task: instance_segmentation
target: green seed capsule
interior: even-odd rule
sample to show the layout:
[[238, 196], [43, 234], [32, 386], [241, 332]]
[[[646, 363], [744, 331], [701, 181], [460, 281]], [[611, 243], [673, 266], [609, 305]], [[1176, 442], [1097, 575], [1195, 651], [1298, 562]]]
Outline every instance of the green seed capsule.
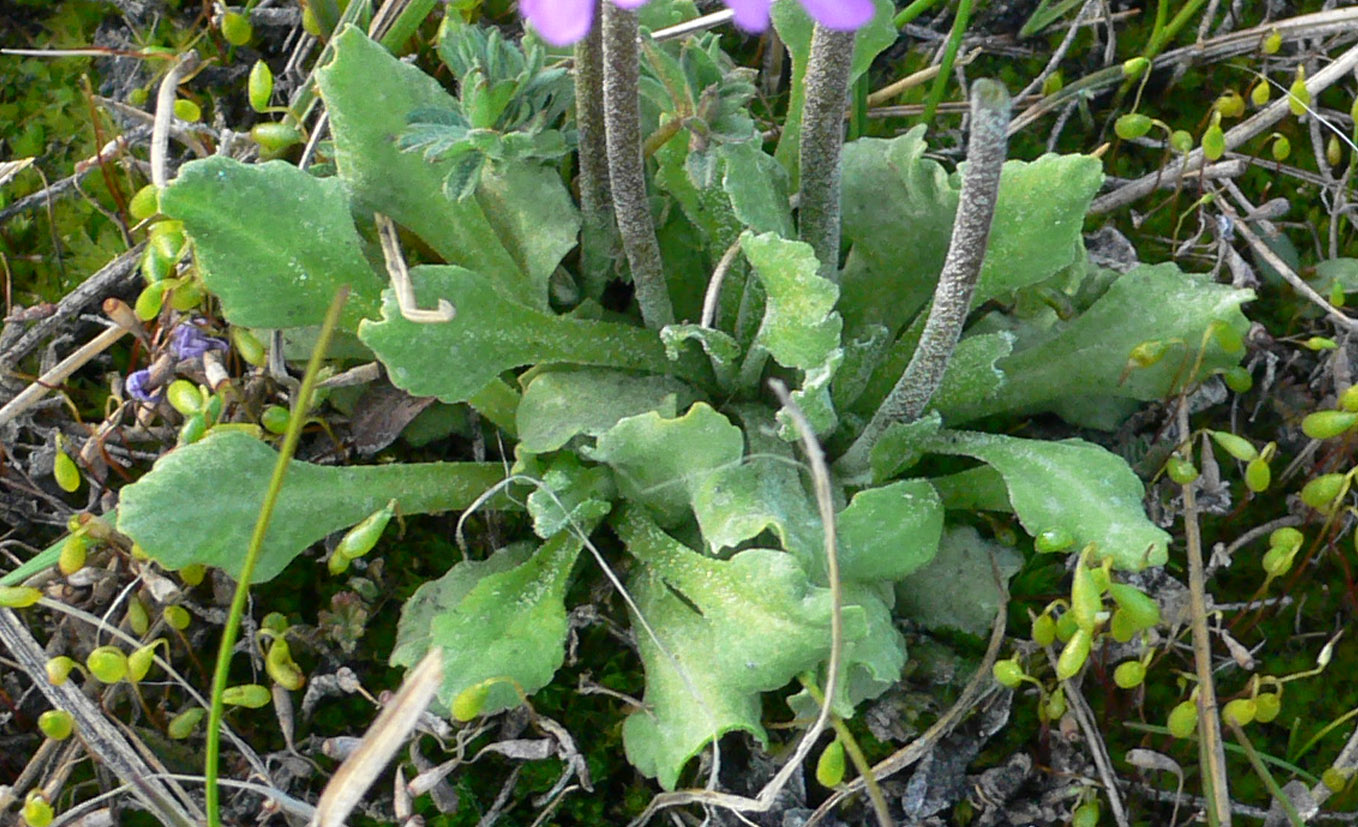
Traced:
[[246, 16], [236, 12], [228, 12], [221, 16], [220, 29], [225, 40], [233, 46], [243, 46], [250, 42], [253, 35], [252, 25]]
[[1252, 389], [1253, 383], [1252, 374], [1245, 367], [1237, 365], [1226, 370], [1223, 375], [1224, 382], [1230, 390], [1238, 394], [1245, 393]]
[[1211, 336], [1225, 353], [1232, 354], [1242, 353], [1245, 349], [1244, 339], [1240, 331], [1230, 324], [1218, 320], [1210, 325]]
[[128, 680], [134, 683], [138, 683], [145, 679], [154, 663], [155, 648], [165, 641], [162, 637], [144, 646], [139, 648], [128, 657]]
[[1224, 133], [1218, 124], [1212, 123], [1205, 131], [1201, 140], [1201, 145], [1204, 157], [1209, 161], [1219, 160], [1224, 154], [1226, 148]]
[[1250, 94], [1251, 101], [1255, 107], [1261, 107], [1267, 104], [1271, 97], [1271, 88], [1269, 83], [1265, 80], [1261, 80], [1252, 87]]
[[177, 740], [182, 740], [191, 736], [196, 728], [203, 718], [206, 711], [201, 707], [191, 707], [178, 714], [168, 723], [166, 731], [170, 738]]
[[816, 780], [823, 786], [827, 788], [834, 788], [842, 782], [845, 775], [846, 767], [845, 749], [842, 742], [837, 738], [823, 750], [818, 760], [816, 770]]
[[1102, 607], [1101, 593], [1096, 584], [1090, 568], [1081, 561], [1075, 565], [1071, 593], [1071, 611], [1078, 626], [1092, 635], [1097, 623], [1097, 616]]
[[105, 684], [113, 684], [119, 682], [128, 674], [128, 663], [126, 654], [116, 646], [106, 645], [97, 648], [91, 652], [86, 661], [86, 668], [93, 677]]
[[1153, 628], [1161, 622], [1160, 608], [1156, 600], [1135, 587], [1121, 583], [1112, 583], [1109, 587], [1109, 594], [1125, 616], [1125, 620], [1137, 631]]
[[203, 395], [198, 386], [186, 380], [180, 379], [171, 383], [167, 389], [167, 399], [178, 412], [185, 416], [190, 416], [202, 411], [204, 403]]
[[352, 558], [347, 557], [336, 552], [331, 554], [327, 561], [327, 566], [329, 573], [333, 576], [338, 576], [346, 572], [352, 562]]
[[225, 704], [244, 707], [253, 709], [263, 707], [270, 702], [271, 694], [268, 688], [258, 684], [247, 684], [230, 687], [224, 690], [222, 697]]
[[145, 105], [149, 98], [149, 90], [144, 87], [139, 87], [132, 90], [128, 95], [128, 101], [131, 105], [139, 107]]
[[1044, 613], [1033, 620], [1031, 635], [1033, 642], [1043, 647], [1052, 645], [1056, 638], [1056, 622], [1050, 615]]
[[173, 309], [182, 312], [186, 312], [198, 308], [206, 297], [205, 289], [196, 278], [187, 278], [170, 293], [170, 302]]
[[159, 212], [159, 189], [153, 184], [146, 184], [134, 195], [129, 204], [129, 212], [132, 218], [137, 221], [144, 221]]
[[277, 154], [302, 141], [301, 134], [296, 127], [289, 124], [276, 122], [256, 124], [250, 131], [251, 138], [266, 152]]
[[1132, 351], [1129, 357], [1129, 363], [1137, 367], [1146, 368], [1153, 366], [1162, 360], [1168, 349], [1167, 343], [1157, 340], [1150, 340], [1138, 344]]
[[1329, 439], [1340, 435], [1358, 425], [1358, 412], [1331, 410], [1313, 412], [1303, 419], [1302, 428], [1304, 434], [1313, 439]]
[[64, 449], [58, 448], [54, 459], [53, 472], [54, 479], [62, 490], [71, 493], [75, 491], [80, 487], [81, 475], [73, 459], [66, 453]]
[[179, 577], [186, 585], [192, 588], [197, 586], [204, 580], [206, 573], [206, 567], [202, 564], [195, 563], [186, 565], [178, 570]]
[[178, 441], [180, 445], [188, 445], [196, 443], [207, 433], [208, 427], [206, 417], [201, 413], [196, 413], [187, 417], [179, 433]]
[[1174, 737], [1183, 739], [1192, 736], [1197, 727], [1198, 713], [1196, 701], [1190, 699], [1182, 702], [1175, 706], [1169, 715], [1167, 721], [1167, 728]]
[[1309, 338], [1303, 343], [1305, 347], [1313, 351], [1327, 351], [1337, 349], [1338, 345], [1334, 340], [1327, 337], [1314, 336]]
[[1011, 659], [997, 660], [992, 669], [992, 674], [997, 682], [1009, 689], [1016, 689], [1026, 677], [1026, 673], [1016, 657]]
[[163, 306], [165, 294], [170, 281], [166, 279], [161, 279], [149, 284], [139, 295], [134, 304], [134, 314], [138, 320], [146, 322], [156, 318], [160, 313]]
[[1138, 79], [1149, 69], [1151, 64], [1149, 59], [1143, 56], [1138, 56], [1124, 61], [1122, 68], [1123, 76], [1129, 79]]
[[1334, 307], [1341, 308], [1345, 306], [1346, 302], [1346, 295], [1342, 285], [1336, 280], [1331, 286], [1328, 298], [1329, 303]]
[[21, 811], [22, 816], [28, 827], [49, 827], [54, 818], [54, 812], [50, 804], [43, 798], [40, 790], [33, 790], [27, 798]]
[[261, 621], [260, 627], [275, 636], [280, 636], [286, 633], [291, 626], [285, 615], [280, 612], [269, 612]]
[[1296, 550], [1282, 547], [1271, 547], [1262, 557], [1261, 564], [1268, 577], [1272, 579], [1285, 575], [1291, 568], [1295, 555]]
[[1114, 681], [1117, 686], [1123, 689], [1131, 689], [1141, 685], [1144, 681], [1146, 672], [1144, 664], [1137, 660], [1131, 660], [1118, 665], [1114, 672]]
[[151, 226], [148, 235], [149, 246], [161, 257], [171, 262], [176, 262], [182, 257], [187, 241], [182, 222], [175, 220], [162, 220]]
[[1298, 548], [1304, 543], [1304, 533], [1293, 527], [1283, 527], [1273, 531], [1269, 537], [1269, 545], [1277, 547]]
[[1056, 673], [1058, 680], [1066, 680], [1075, 676], [1085, 664], [1091, 650], [1092, 638], [1090, 631], [1080, 627], [1066, 644], [1058, 658]]
[[278, 405], [270, 405], [261, 415], [260, 424], [271, 433], [280, 435], [286, 432], [290, 419], [290, 413], [288, 408]]
[[129, 629], [138, 637], [144, 636], [149, 629], [149, 615], [145, 606], [136, 596], [129, 599], [126, 617]]
[[182, 607], [177, 605], [171, 605], [165, 607], [162, 611], [162, 615], [166, 623], [173, 629], [180, 631], [187, 629], [191, 622], [191, 617], [188, 611]]
[[231, 339], [237, 352], [246, 363], [256, 367], [264, 365], [267, 358], [267, 353], [262, 343], [246, 328], [233, 326], [230, 331]]
[[289, 646], [284, 638], [278, 637], [273, 641], [266, 656], [266, 671], [275, 683], [290, 691], [299, 690], [305, 683], [306, 679], [304, 674], [291, 657]]
[[63, 542], [58, 561], [58, 569], [63, 575], [68, 577], [83, 568], [86, 562], [89, 542], [87, 537], [82, 533], [70, 534]]
[[1193, 147], [1193, 137], [1188, 131], [1180, 129], [1172, 132], [1169, 138], [1169, 145], [1176, 153], [1185, 154], [1191, 151]]
[[1062, 89], [1064, 85], [1064, 81], [1060, 70], [1054, 72], [1045, 79], [1042, 84], [1041, 93], [1044, 97], [1054, 94]]
[[1197, 479], [1200, 475], [1199, 469], [1191, 462], [1176, 454], [1171, 456], [1166, 463], [1166, 473], [1174, 482], [1180, 485], [1188, 485]]
[[1052, 553], [1062, 551], [1074, 544], [1075, 539], [1070, 532], [1062, 528], [1050, 528], [1042, 531], [1034, 538], [1034, 547], [1036, 551], [1043, 553]]
[[351, 559], [363, 556], [374, 547], [395, 512], [396, 500], [392, 499], [382, 508], [367, 517], [348, 531], [336, 547], [335, 554]]
[[38, 719], [38, 728], [47, 737], [56, 741], [66, 740], [72, 733], [74, 729], [74, 718], [70, 713], [64, 710], [55, 709], [44, 712]]
[[1332, 473], [1317, 477], [1307, 482], [1300, 493], [1300, 497], [1304, 503], [1312, 508], [1323, 511], [1329, 508], [1340, 495], [1342, 490], [1346, 487], [1346, 475], [1338, 473]]
[[77, 663], [68, 656], [59, 656], [46, 661], [45, 669], [49, 683], [55, 686], [59, 686], [65, 683], [71, 671], [77, 667]]
[[185, 99], [177, 99], [173, 105], [174, 116], [179, 119], [191, 123], [195, 123], [202, 119], [201, 109], [195, 102]]
[[1280, 50], [1282, 43], [1282, 36], [1275, 28], [1266, 35], [1261, 43], [1261, 51], [1266, 55], [1271, 55], [1275, 54]]
[[1299, 117], [1307, 112], [1312, 102], [1311, 94], [1306, 86], [1305, 68], [1299, 64], [1296, 68], [1296, 75], [1289, 89], [1288, 104], [1292, 114]]
[[36, 588], [28, 587], [0, 586], [0, 607], [13, 609], [26, 608], [35, 604], [42, 598], [42, 592]]
[[1271, 483], [1271, 471], [1268, 462], [1259, 457], [1247, 463], [1244, 478], [1247, 489], [1255, 493], [1265, 492]]
[[1060, 719], [1064, 714], [1067, 709], [1067, 705], [1063, 689], [1059, 687], [1048, 695], [1042, 709], [1042, 713], [1046, 720], [1053, 720]]
[[1072, 813], [1071, 827], [1096, 827], [1101, 816], [1099, 804], [1095, 799], [1082, 803]]
[[1114, 122], [1115, 132], [1122, 140], [1132, 140], [1142, 137], [1148, 133], [1152, 126], [1152, 119], [1143, 113], [1124, 113]]
[[1058, 619], [1056, 623], [1056, 632], [1057, 640], [1063, 643], [1068, 642], [1073, 636], [1079, 627], [1072, 612], [1066, 610]]
[[1240, 698], [1228, 702], [1221, 711], [1223, 720], [1229, 722], [1233, 721], [1240, 726], [1245, 726], [1254, 721], [1257, 713], [1257, 707], [1254, 699]]
[[1325, 153], [1327, 162], [1333, 167], [1337, 167], [1342, 163], [1343, 157], [1341, 145], [1337, 136], [1332, 133], [1326, 143], [1326, 149]]
[[451, 706], [451, 713], [454, 720], [464, 723], [472, 720], [480, 714], [489, 696], [490, 689], [495, 680], [491, 679], [477, 683], [463, 690], [456, 695]]
[[1264, 692], [1255, 697], [1256, 712], [1255, 720], [1261, 723], [1269, 723], [1276, 719], [1281, 709], [1280, 694], [1271, 692]]
[[274, 85], [274, 77], [268, 65], [260, 59], [252, 67], [247, 84], [248, 99], [251, 107], [257, 112], [263, 112], [268, 108]]
[[1229, 432], [1212, 430], [1208, 432], [1212, 438], [1219, 446], [1236, 459], [1243, 462], [1248, 462], [1258, 457], [1258, 451], [1249, 440]]
[[1245, 101], [1236, 90], [1232, 89], [1220, 95], [1213, 105], [1215, 109], [1227, 118], [1239, 117], [1245, 110]]
[[1269, 151], [1273, 156], [1273, 160], [1280, 162], [1287, 160], [1287, 156], [1292, 155], [1292, 142], [1288, 140], [1286, 135], [1279, 135], [1273, 139], [1273, 145], [1269, 147]]

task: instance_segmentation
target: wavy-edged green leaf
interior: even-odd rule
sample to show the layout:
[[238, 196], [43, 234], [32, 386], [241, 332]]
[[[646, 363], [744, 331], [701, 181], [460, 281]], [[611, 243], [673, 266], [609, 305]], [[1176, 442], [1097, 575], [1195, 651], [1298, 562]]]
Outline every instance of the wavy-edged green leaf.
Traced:
[[[864, 613], [866, 634], [860, 638], [846, 643], [844, 654], [844, 679], [836, 696], [835, 713], [844, 719], [852, 718], [856, 708], [861, 702], [875, 698], [900, 682], [907, 655], [905, 638], [896, 627], [894, 612], [895, 596], [890, 583], [873, 585], [854, 581], [847, 581], [842, 584], [843, 604], [856, 607]], [[804, 690], [788, 698], [788, 704], [798, 718], [809, 720], [819, 714], [820, 705]], [[818, 687], [824, 688], [826, 682], [825, 665], [816, 671]]]
[[[217, 567], [237, 577], [277, 458], [274, 449], [247, 434], [225, 431], [167, 453], [137, 482], [121, 489], [117, 526], [167, 570], [197, 563]], [[395, 498], [403, 515], [464, 509], [505, 476], [499, 463], [440, 463], [334, 467], [293, 460], [278, 498], [251, 582], [263, 582], [273, 578], [307, 547], [334, 532], [354, 525]], [[512, 507], [503, 496], [493, 499], [489, 507]]]
[[911, 479], [859, 491], [836, 517], [841, 578], [870, 583], [899, 580], [929, 562], [936, 552], [943, 527], [944, 509], [936, 492], [927, 480]]
[[960, 340], [947, 365], [944, 376], [929, 406], [947, 419], [952, 411], [958, 408], [983, 404], [997, 396], [1009, 379], [998, 366], [999, 361], [1012, 354], [1014, 339], [1011, 333], [1001, 332], [970, 336]]
[[[1009, 379], [991, 399], [955, 405], [949, 413], [949, 422], [961, 423], [981, 415], [1011, 411], [1029, 412], [1049, 409], [1068, 396], [1103, 395], [1147, 401], [1168, 397], [1192, 376], [1188, 374], [1197, 359], [1204, 334], [1214, 322], [1223, 322], [1242, 337], [1249, 325], [1239, 306], [1255, 297], [1253, 292], [1213, 283], [1208, 277], [1184, 273], [1174, 263], [1140, 266], [1114, 281], [1105, 294], [1081, 315], [1058, 328], [1056, 333], [1041, 343], [1017, 351], [996, 363]], [[1127, 371], [1128, 360], [1135, 346], [1152, 339], [1171, 344], [1167, 354], [1153, 366]], [[1236, 365], [1243, 352], [1227, 353], [1213, 338], [1205, 349], [1199, 376]]]
[[554, 456], [550, 465], [541, 475], [542, 485], [533, 489], [526, 501], [528, 512], [533, 521], [534, 531], [542, 538], [550, 538], [561, 531], [572, 527], [581, 530], [586, 526], [593, 526], [610, 512], [616, 493], [612, 475], [605, 466], [585, 466], [574, 453], [564, 452]]
[[537, 453], [554, 451], [564, 446], [577, 435], [598, 436], [614, 426], [621, 419], [654, 410], [667, 419], [673, 419], [681, 409], [687, 409], [697, 398], [696, 392], [688, 385], [672, 377], [660, 375], [639, 375], [613, 370], [588, 368], [544, 372], [535, 376], [527, 386], [517, 409], [517, 419], [520, 444], [526, 450]]
[[360, 327], [359, 336], [386, 366], [393, 384], [416, 396], [436, 396], [447, 403], [466, 401], [506, 370], [529, 364], [577, 364], [621, 368], [660, 374], [680, 372], [684, 362], [671, 363], [655, 331], [612, 322], [578, 320], [535, 310], [505, 298], [481, 275], [453, 266], [419, 266], [410, 270], [419, 306], [434, 307], [438, 299], [449, 299], [457, 314], [449, 322], [419, 323], [408, 321], [400, 312], [394, 291], [384, 290], [380, 321], [366, 320]]
[[786, 171], [769, 155], [763, 151], [756, 140], [737, 144], [723, 144], [717, 148], [718, 157], [722, 160], [722, 188], [729, 199], [733, 215], [744, 226], [758, 233], [772, 232], [787, 238], [793, 237], [795, 232], [792, 220]]
[[529, 696], [548, 684], [564, 660], [568, 625], [564, 599], [570, 573], [583, 544], [573, 531], [562, 531], [534, 551], [528, 543], [500, 550], [485, 561], [463, 561], [453, 566], [442, 578], [424, 583], [405, 603], [390, 661], [395, 666], [413, 667], [433, 646], [441, 649], [445, 675], [435, 698], [445, 713], [460, 692], [487, 679], [505, 678], [492, 684], [480, 713], [489, 715], [520, 705], [519, 689]]
[[623, 419], [599, 437], [594, 448], [586, 450], [586, 455], [613, 468], [620, 491], [631, 501], [647, 506], [663, 526], [676, 526], [690, 513], [691, 491], [718, 469], [739, 464], [744, 450], [744, 437], [740, 429], [705, 403], [697, 402], [682, 417], [665, 419], [655, 410]]
[[204, 283], [221, 301], [224, 316], [238, 326], [286, 328], [320, 324], [339, 286], [347, 285], [351, 291], [341, 324], [352, 331], [362, 317], [375, 313], [383, 283], [366, 260], [349, 209], [348, 195], [341, 181], [316, 177], [280, 160], [250, 166], [222, 155], [186, 163], [160, 196], [161, 211], [182, 222], [192, 240]]
[[[394, 138], [407, 129], [406, 116], [418, 109], [452, 110], [456, 103], [431, 76], [397, 59], [355, 27], [348, 26], [332, 39], [333, 58], [315, 73], [330, 119], [339, 174], [364, 209], [383, 213], [421, 237], [449, 264], [461, 266], [493, 278], [506, 293], [525, 305], [542, 310], [548, 309], [547, 278], [569, 246], [562, 246], [578, 229], [578, 218], [560, 190], [551, 187], [542, 173], [510, 172], [485, 183], [486, 194], [456, 201], [443, 193], [443, 180], [457, 159], [429, 162], [419, 153], [399, 151]], [[539, 200], [519, 203], [521, 196], [533, 196]], [[532, 236], [534, 222], [541, 222], [537, 237]]]
[[[1014, 550], [984, 538], [971, 526], [959, 526], [945, 531], [933, 562], [895, 585], [897, 615], [913, 619], [930, 629], [951, 628], [984, 638], [992, 627], [999, 606], [1004, 598], [1000, 587], [1021, 568], [1022, 559]], [[996, 567], [1002, 582], [996, 583]]]
[[983, 461], [1001, 474], [1008, 488], [1010, 502], [1025, 529], [1032, 535], [1051, 528], [1068, 531], [1079, 547], [1093, 542], [1100, 558], [1111, 558], [1120, 570], [1138, 570], [1166, 562], [1169, 536], [1146, 517], [1142, 504], [1144, 486], [1123, 459], [1099, 446], [1077, 439], [1058, 441], [1029, 440], [995, 434], [961, 431], [944, 431], [930, 438], [928, 447], [931, 452], [968, 456]]
[[[673, 789], [685, 764], [713, 739], [740, 729], [764, 741], [760, 693], [781, 688], [800, 673], [817, 665], [829, 652], [830, 596], [828, 590], [813, 587], [793, 556], [779, 551], [752, 548], [724, 561], [709, 558], [676, 542], [635, 508], [627, 508], [613, 526], [640, 566], [629, 584], [641, 615], [632, 619], [646, 672], [645, 708], [630, 715], [623, 727], [624, 748], [631, 763], [644, 774], [657, 778], [664, 788]], [[846, 640], [858, 640], [866, 634], [866, 621], [859, 607], [844, 608]], [[641, 619], [659, 635], [659, 643], [644, 629]]]
[[870, 459], [873, 482], [880, 483], [890, 479], [917, 463], [925, 451], [927, 440], [942, 427], [942, 418], [936, 411], [929, 411], [919, 419], [908, 422], [897, 422], [889, 425], [872, 448]]

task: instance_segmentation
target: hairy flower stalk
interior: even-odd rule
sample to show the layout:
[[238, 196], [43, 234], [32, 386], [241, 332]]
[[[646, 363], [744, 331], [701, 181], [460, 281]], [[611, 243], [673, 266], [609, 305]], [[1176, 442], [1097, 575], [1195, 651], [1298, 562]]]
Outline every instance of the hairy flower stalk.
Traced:
[[970, 309], [971, 300], [984, 257], [998, 193], [1000, 177], [1006, 151], [1006, 130], [1010, 115], [1010, 97], [1000, 82], [982, 78], [973, 84], [971, 92], [971, 131], [968, 149], [968, 165], [963, 174], [959, 205], [951, 240], [926, 324], [908, 367], [858, 438], [837, 463], [841, 472], [851, 475], [868, 469], [871, 449], [890, 424], [917, 420], [940, 385]]
[[820, 275], [837, 283], [840, 239], [840, 161], [844, 132], [844, 113], [848, 99], [855, 32], [830, 29], [818, 22], [814, 28], [806, 76], [806, 94], [800, 148], [799, 234], [801, 240], [811, 245], [820, 263]]
[[[579, 186], [582, 217], [582, 254], [586, 293], [598, 299], [614, 250], [616, 236], [614, 231], [605, 134], [603, 100], [603, 58], [602, 35], [597, 27], [575, 45], [574, 77], [579, 156]], [[595, 13], [599, 11], [600, 0], [595, 0]]]
[[602, 19], [604, 68], [603, 87], [605, 127], [609, 176], [619, 231], [632, 276], [637, 300], [646, 326], [656, 330], [674, 321], [672, 305], [666, 287], [658, 242], [649, 204], [642, 151], [638, 89], [639, 78], [638, 19], [635, 13], [604, 2]]

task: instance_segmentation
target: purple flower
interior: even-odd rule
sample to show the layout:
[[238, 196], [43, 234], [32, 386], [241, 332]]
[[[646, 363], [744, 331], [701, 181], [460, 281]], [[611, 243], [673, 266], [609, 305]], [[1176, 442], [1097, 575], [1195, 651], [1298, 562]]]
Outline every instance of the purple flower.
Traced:
[[163, 396], [163, 390], [157, 390], [153, 393], [149, 392], [147, 387], [151, 379], [149, 369], [142, 369], [129, 374], [126, 379], [124, 387], [127, 395], [137, 401], [150, 404], [157, 404]]
[[183, 323], [176, 327], [171, 336], [171, 346], [177, 360], [200, 357], [209, 350], [215, 349], [225, 351], [229, 349], [226, 340], [205, 335], [201, 330], [191, 323]]
[[[520, 8], [523, 15], [545, 40], [557, 46], [569, 45], [583, 38], [589, 31], [593, 23], [594, 0], [520, 0]], [[834, 30], [853, 31], [867, 24], [875, 14], [874, 0], [798, 0], [808, 13], [821, 24]], [[767, 28], [772, 0], [722, 0], [733, 11], [736, 24], [745, 31], [760, 32]], [[647, 0], [611, 0], [617, 7], [634, 9], [644, 5]]]

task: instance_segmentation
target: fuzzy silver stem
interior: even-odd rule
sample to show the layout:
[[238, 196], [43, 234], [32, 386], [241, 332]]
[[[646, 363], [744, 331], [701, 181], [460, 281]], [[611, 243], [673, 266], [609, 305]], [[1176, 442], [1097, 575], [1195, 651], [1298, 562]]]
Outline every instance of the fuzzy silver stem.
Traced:
[[831, 30], [817, 23], [814, 29], [807, 66], [805, 102], [800, 149], [799, 238], [811, 245], [820, 263], [819, 275], [837, 283], [840, 240], [840, 162], [844, 133], [844, 114], [848, 100], [855, 33]]

